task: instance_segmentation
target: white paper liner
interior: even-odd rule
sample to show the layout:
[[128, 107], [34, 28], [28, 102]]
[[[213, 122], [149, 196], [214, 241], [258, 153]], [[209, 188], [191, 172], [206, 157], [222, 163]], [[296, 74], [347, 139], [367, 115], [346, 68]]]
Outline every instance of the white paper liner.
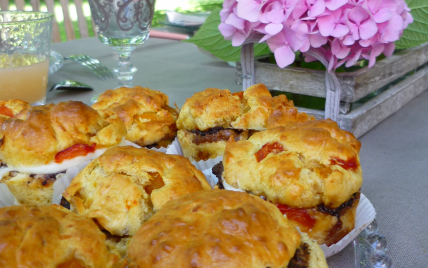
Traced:
[[213, 188], [214, 188], [216, 184], [217, 186], [218, 180], [217, 176], [214, 175], [212, 171], [212, 168], [208, 168], [202, 171], [205, 176], [207, 180], [211, 186]]
[[210, 184], [211, 188], [215, 188], [213, 187], [217, 184], [218, 180], [216, 176], [212, 174], [212, 169], [205, 169], [207, 170], [203, 170], [202, 172], [204, 175], [208, 183]]
[[173, 142], [171, 143], [166, 152], [166, 154], [170, 154], [179, 155], [183, 156], [183, 152], [180, 144], [178, 140], [178, 138], [175, 138]]
[[376, 216], [376, 212], [373, 206], [370, 201], [366, 198], [364, 194], [361, 193], [359, 202], [356, 213], [356, 217], [355, 228], [337, 243], [330, 246], [329, 247], [324, 244], [320, 246], [324, 253], [326, 258], [331, 256], [339, 252], [355, 239], [356, 236], [370, 224], [374, 220]]
[[3, 207], [15, 205], [20, 205], [20, 203], [18, 201], [10, 191], [7, 185], [3, 183], [0, 183], [0, 208]]
[[[213, 159], [209, 159], [205, 161], [204, 160], [198, 161], [192, 161], [191, 163], [199, 170], [203, 172], [207, 169], [211, 168], [218, 163], [223, 160], [223, 156], [219, 156]], [[169, 145], [167, 150], [166, 153], [169, 154], [179, 155], [183, 156], [183, 151], [181, 146], [177, 138], [175, 138], [173, 142]]]
[[[148, 150], [153, 150], [159, 152], [166, 153], [169, 146], [171, 146], [170, 144], [167, 148], [163, 147], [159, 148], [151, 148]], [[130, 141], [126, 140], [125, 141], [125, 145], [132, 146], [136, 148], [142, 148], [142, 147]]]

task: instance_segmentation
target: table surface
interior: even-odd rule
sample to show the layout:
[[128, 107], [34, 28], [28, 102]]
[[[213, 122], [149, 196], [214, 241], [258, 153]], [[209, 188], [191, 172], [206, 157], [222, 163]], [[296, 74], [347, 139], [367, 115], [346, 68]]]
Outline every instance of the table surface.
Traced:
[[[428, 267], [428, 220], [427, 216], [428, 206], [427, 192], [428, 188], [428, 105], [428, 92], [426, 91], [359, 139], [362, 144], [360, 155], [364, 179], [362, 191], [373, 204], [377, 212], [377, 219], [380, 233], [386, 236], [391, 257], [395, 267]], [[138, 69], [134, 79], [134, 84], [164, 92], [168, 95], [171, 103], [176, 103], [180, 108], [187, 98], [198, 92], [210, 87], [230, 90], [235, 92], [243, 89], [235, 82], [235, 70], [223, 62], [204, 55], [192, 44], [176, 41], [151, 38], [143, 45], [136, 48], [131, 57], [131, 61]], [[88, 103], [91, 96], [117, 86], [117, 81], [113, 79], [103, 81], [99, 79], [90, 71], [74, 62], [66, 61], [63, 68], [49, 77], [48, 86], [66, 79], [71, 79], [86, 83], [94, 87], [96, 92], [50, 92], [47, 97], [47, 102], [57, 102], [69, 100], [78, 100]], [[110, 68], [116, 67], [118, 57], [111, 48], [100, 43], [97, 38], [84, 39], [54, 44], [51, 48], [65, 56], [82, 53], [96, 58]], [[353, 248], [351, 244], [340, 253], [327, 259], [330, 267], [353, 267], [354, 261]]]

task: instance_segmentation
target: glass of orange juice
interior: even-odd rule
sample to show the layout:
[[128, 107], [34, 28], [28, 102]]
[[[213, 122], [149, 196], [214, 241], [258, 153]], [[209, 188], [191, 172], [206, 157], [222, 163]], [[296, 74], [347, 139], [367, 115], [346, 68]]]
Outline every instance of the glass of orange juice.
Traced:
[[52, 32], [52, 24], [53, 14], [44, 12], [12, 11], [0, 11], [0, 100], [19, 99], [26, 101], [34, 105], [40, 105], [45, 104], [47, 86], [49, 63], [50, 48]]

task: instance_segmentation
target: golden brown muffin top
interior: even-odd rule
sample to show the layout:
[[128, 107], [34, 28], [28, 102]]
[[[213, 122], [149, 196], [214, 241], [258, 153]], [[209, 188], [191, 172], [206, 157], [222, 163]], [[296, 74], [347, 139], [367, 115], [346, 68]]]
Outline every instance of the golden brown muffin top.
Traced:
[[163, 138], [173, 138], [176, 134], [176, 129], [175, 125], [178, 115], [178, 111], [168, 106], [168, 96], [161, 92], [137, 86], [132, 88], [120, 88], [113, 90], [108, 90], [101, 94], [97, 102], [93, 106], [94, 109], [106, 109], [114, 111], [121, 119], [124, 122], [128, 132], [127, 136], [127, 140], [134, 142], [141, 146], [146, 146], [157, 142]]
[[362, 187], [362, 173], [359, 158], [360, 142], [350, 133], [339, 128], [335, 122], [328, 119], [291, 124], [284, 127], [279, 127], [256, 133], [246, 141], [229, 141], [226, 146], [223, 162], [224, 166], [223, 177], [227, 183], [233, 186], [267, 198], [270, 202], [285, 204], [292, 207], [307, 208], [322, 204], [334, 208], [346, 201]]
[[302, 122], [314, 119], [304, 113], [298, 113], [292, 101], [288, 101], [285, 95], [281, 95], [276, 97], [272, 97], [268, 89], [262, 84], [256, 84], [242, 92], [232, 93], [228, 89], [223, 90], [212, 88], [207, 89], [201, 92], [195, 93], [192, 97], [187, 99], [180, 112], [177, 122], [178, 129], [183, 130], [199, 130], [204, 131], [210, 128], [217, 127], [261, 130], [279, 125], [284, 125], [290, 122]]
[[94, 160], [74, 178], [72, 182], [63, 195], [73, 206], [77, 213], [96, 219], [100, 226], [115, 235], [133, 235], [144, 222], [169, 201], [193, 192], [211, 189], [203, 174], [192, 165], [188, 159], [178, 155], [169, 155], [151, 150], [127, 146], [111, 148], [98, 158]]
[[7, 120], [11, 118], [24, 109], [30, 108], [31, 106], [30, 104], [24, 101], [15, 99], [11, 99], [13, 100], [1, 101], [0, 102], [0, 139], [2, 139], [4, 134], [3, 133], [1, 129], [1, 125]]
[[106, 236], [101, 232], [93, 221], [84, 217], [75, 214], [58, 206], [53, 206], [13, 206], [0, 208], [0, 239], [1, 243], [0, 256], [0, 267], [28, 267], [41, 268], [72, 267], [76, 268], [83, 267], [89, 268], [108, 267], [126, 267], [126, 261], [120, 260], [116, 255], [109, 253], [104, 241]]
[[275, 206], [257, 197], [244, 193], [220, 190], [193, 193], [169, 202], [148, 221], [141, 227], [131, 241], [128, 250], [128, 256], [133, 264], [137, 267], [269, 267], [275, 268], [286, 267], [300, 243], [300, 235]]
[[22, 110], [28, 108], [32, 107], [31, 106], [30, 104], [24, 101], [16, 99], [11, 99], [13, 100], [0, 101], [0, 116], [5, 116], [9, 118], [11, 118]]
[[142, 112], [151, 112], [158, 111], [168, 104], [168, 96], [160, 91], [152, 90], [148, 88], [144, 88], [139, 86], [136, 86], [132, 88], [123, 87], [113, 90], [107, 90], [102, 94], [99, 97], [97, 101], [93, 106], [94, 109], [106, 109], [122, 105], [131, 100], [135, 101], [139, 107]]
[[126, 130], [122, 121], [111, 111], [97, 111], [81, 102], [75, 101], [69, 101], [67, 102], [62, 102], [56, 105], [52, 104], [47, 105], [30, 107], [23, 110], [12, 118], [3, 123], [2, 127], [3, 137], [2, 143], [0, 146], [0, 155], [5, 162], [14, 166], [34, 166], [43, 165], [55, 160], [55, 156], [60, 152], [69, 148], [77, 144], [82, 144], [90, 146], [95, 144], [96, 148], [104, 148], [114, 146], [118, 144], [125, 138]]

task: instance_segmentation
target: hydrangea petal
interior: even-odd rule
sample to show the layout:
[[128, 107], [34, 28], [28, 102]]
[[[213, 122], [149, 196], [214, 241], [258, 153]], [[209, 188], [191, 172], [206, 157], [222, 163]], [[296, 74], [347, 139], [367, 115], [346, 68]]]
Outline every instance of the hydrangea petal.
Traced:
[[375, 35], [377, 33], [378, 29], [376, 23], [372, 20], [367, 20], [367, 21], [360, 25], [359, 30], [360, 35], [362, 39], [368, 39]]
[[321, 34], [317, 33], [315, 34], [310, 34], [309, 36], [309, 40], [312, 47], [317, 48], [318, 48], [324, 45], [328, 42], [328, 39], [325, 37], [321, 36]]
[[251, 22], [257, 22], [261, 13], [261, 4], [254, 0], [241, 0], [238, 2], [237, 9], [237, 16], [243, 19], [247, 20]]
[[331, 51], [333, 55], [334, 53], [334, 55], [338, 54], [341, 48], [339, 41], [336, 38], [331, 44]]
[[259, 18], [260, 22], [264, 23], [268, 23], [270, 22], [268, 18], [269, 13], [267, 12], [265, 12], [261, 14]]
[[360, 40], [359, 43], [362, 47], [369, 47], [371, 44], [371, 40], [369, 39], [365, 40]]
[[325, 10], [325, 4], [324, 0], [317, 0], [313, 6], [309, 8], [308, 16], [311, 17], [315, 17], [321, 15]]
[[382, 9], [375, 14], [373, 16], [373, 20], [377, 23], [382, 23], [389, 20], [392, 16], [392, 12], [388, 9], [384, 8], [385, 9]]
[[403, 20], [401, 16], [395, 14], [391, 19], [383, 35], [382, 39], [387, 42], [393, 42], [399, 39], [401, 30], [403, 26]]
[[236, 28], [230, 25], [223, 23], [221, 23], [218, 27], [219, 30], [221, 34], [225, 37], [230, 37], [236, 32]]
[[275, 35], [280, 32], [283, 28], [283, 25], [281, 24], [269, 23], [271, 24], [268, 24], [265, 28], [266, 33], [270, 35]]
[[270, 36], [272, 35], [267, 34], [264, 36], [263, 37], [259, 42], [260, 43], [262, 43], [266, 41], [273, 36]]
[[310, 55], [306, 54], [304, 56], [304, 61], [307, 62], [313, 62], [318, 60], [314, 57]]
[[355, 43], [355, 39], [351, 36], [353, 35], [346, 35], [343, 39], [342, 43], [345, 45], [350, 46], [354, 44]]
[[275, 50], [274, 55], [277, 63], [280, 68], [283, 68], [289, 65], [294, 62], [295, 58], [295, 54], [291, 49], [289, 46], [283, 46]]
[[333, 16], [331, 15], [327, 16], [326, 16], [318, 18], [318, 27], [321, 35], [327, 38], [334, 29], [335, 20]]
[[284, 14], [283, 10], [279, 9], [275, 9], [268, 13], [268, 20], [271, 22], [276, 23], [278, 24], [283, 22], [285, 18], [285, 14]]
[[243, 30], [245, 26], [245, 20], [244, 20], [240, 18], [236, 15], [233, 13], [229, 15], [225, 21], [225, 23], [230, 25], [238, 29]]
[[293, 19], [298, 19], [307, 12], [308, 8], [305, 3], [305, 1], [301, 1], [297, 3], [293, 10], [292, 15]]
[[325, 3], [325, 5], [329, 10], [334, 11], [338, 9], [348, 3], [348, 0], [326, 0]]
[[370, 68], [374, 65], [376, 61], [376, 57], [380, 55], [383, 51], [384, 49], [384, 45], [382, 44], [380, 44], [373, 48], [370, 55], [369, 63], [368, 67]]
[[238, 31], [236, 31], [234, 35], [232, 37], [232, 46], [236, 47], [239, 46], [240, 46], [245, 42], [246, 36], [242, 33]]
[[395, 49], [395, 44], [393, 43], [387, 43], [389, 44], [385, 44], [385, 47], [383, 53], [386, 57], [388, 57], [392, 56], [393, 53]]
[[338, 59], [342, 59], [346, 58], [349, 54], [351, 50], [351, 48], [349, 47], [345, 47], [347, 48], [341, 48], [339, 52], [335, 55]]
[[348, 26], [352, 35], [352, 37], [355, 41], [356, 40], [360, 39], [359, 31], [359, 27], [356, 25], [350, 22], [349, 21]]
[[352, 21], [357, 25], [359, 25], [364, 21], [369, 18], [369, 15], [365, 9], [357, 6], [358, 7], [354, 7], [348, 14], [348, 19]]
[[298, 37], [295, 32], [286, 26], [283, 28], [283, 32], [286, 40], [290, 47], [295, 51], [299, 50], [300, 48], [303, 44], [301, 40]]
[[349, 32], [349, 28], [345, 25], [341, 24], [337, 24], [335, 28], [331, 33], [330, 35], [334, 37], [339, 38], [344, 36], [348, 34]]
[[350, 67], [354, 65], [360, 58], [362, 50], [360, 49], [354, 53], [348, 60], [345, 66], [348, 67]]
[[223, 5], [223, 9], [226, 10], [230, 10], [235, 3], [236, 5], [236, 0], [224, 0]]
[[381, 6], [383, 0], [367, 0], [367, 2], [366, 2], [369, 9], [372, 13], [377, 13], [379, 10]]

